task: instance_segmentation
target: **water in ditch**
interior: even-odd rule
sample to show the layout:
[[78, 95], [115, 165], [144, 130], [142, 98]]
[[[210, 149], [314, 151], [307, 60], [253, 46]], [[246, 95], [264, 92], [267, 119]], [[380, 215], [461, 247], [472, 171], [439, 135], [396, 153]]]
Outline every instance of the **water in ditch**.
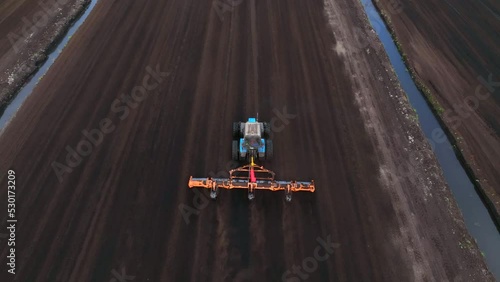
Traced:
[[71, 38], [88, 16], [95, 6], [98, 0], [92, 0], [87, 8], [77, 21], [76, 20], [67, 32], [62, 40], [53, 51], [49, 54], [47, 59], [34, 75], [23, 87], [16, 96], [6, 108], [0, 119], [0, 134], [16, 113], [28, 96], [32, 93], [38, 82], [47, 72], [60, 54]]
[[[485, 257], [487, 263], [490, 270], [496, 278], [500, 280], [500, 234], [487, 208], [475, 189], [473, 183], [458, 159], [448, 138], [442, 142], [442, 138], [438, 142], [434, 142], [434, 152], [444, 173], [445, 178], [450, 188], [463, 215], [468, 231], [475, 239], [481, 251]], [[409, 73], [385, 23], [378, 12], [371, 0], [362, 0], [363, 6], [372, 26], [378, 35], [398, 77], [401, 85], [418, 114], [420, 124], [427, 138], [432, 141], [432, 132], [437, 129], [442, 129], [437, 119], [425, 99], [423, 95], [417, 88]]]

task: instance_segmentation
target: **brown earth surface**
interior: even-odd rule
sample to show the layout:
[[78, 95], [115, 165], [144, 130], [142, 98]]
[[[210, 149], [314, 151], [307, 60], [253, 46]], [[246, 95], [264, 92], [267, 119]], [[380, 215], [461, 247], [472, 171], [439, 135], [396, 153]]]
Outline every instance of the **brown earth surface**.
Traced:
[[47, 53], [53, 45], [64, 33], [70, 25], [86, 7], [90, 0], [3, 0], [0, 6], [0, 114], [12, 98], [47, 57]]
[[[1, 281], [116, 281], [123, 273], [137, 281], [298, 281], [300, 276], [311, 281], [494, 281], [473, 239], [468, 235], [460, 213], [439, 168], [383, 50], [358, 1], [244, 0], [224, 13], [217, 13], [218, 2], [186, 0], [150, 1], [100, 1], [0, 137], [0, 170], [14, 169], [17, 183], [16, 277], [0, 272]], [[189, 176], [222, 176], [231, 164], [231, 122], [245, 119], [258, 113], [261, 120], [273, 122], [274, 160], [263, 164], [284, 180], [316, 180], [316, 193], [295, 194], [292, 203], [285, 203], [283, 193], [260, 192], [250, 204], [244, 191], [223, 191], [215, 203], [186, 187]], [[320, 239], [332, 241], [332, 252], [325, 261], [312, 261]], [[2, 172], [0, 205], [7, 208], [7, 177]], [[95, 132], [102, 124], [108, 133], [94, 134], [95, 145], [90, 145], [82, 131]], [[6, 267], [8, 251], [3, 239], [0, 249], [0, 263]], [[57, 163], [69, 170], [58, 177], [53, 166]], [[74, 149], [86, 156], [66, 157]], [[300, 264], [299, 274], [286, 273]], [[150, 89], [142, 97], [141, 84]], [[8, 216], [3, 212], [0, 219], [4, 223]], [[185, 216], [189, 208], [197, 213]], [[154, 73], [157, 66], [163, 74]]]
[[417, 78], [428, 88], [441, 106], [443, 120], [453, 133], [466, 161], [479, 181], [480, 185], [496, 210], [498, 222], [500, 219], [500, 70], [500, 2], [491, 0], [466, 1], [452, 0], [441, 1], [433, 0], [411, 1], [387, 0], [378, 0], [377, 4], [390, 19], [393, 28], [411, 67], [415, 70]]

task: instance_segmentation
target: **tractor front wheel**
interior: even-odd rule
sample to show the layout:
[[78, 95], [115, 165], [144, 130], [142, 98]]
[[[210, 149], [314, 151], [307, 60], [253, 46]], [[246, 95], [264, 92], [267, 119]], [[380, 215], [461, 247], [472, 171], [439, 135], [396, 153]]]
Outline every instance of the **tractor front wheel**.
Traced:
[[265, 122], [263, 124], [264, 132], [264, 136], [265, 138], [269, 138], [271, 134], [271, 127], [269, 123]]
[[233, 122], [233, 138], [238, 139], [241, 137], [241, 123], [239, 122]]

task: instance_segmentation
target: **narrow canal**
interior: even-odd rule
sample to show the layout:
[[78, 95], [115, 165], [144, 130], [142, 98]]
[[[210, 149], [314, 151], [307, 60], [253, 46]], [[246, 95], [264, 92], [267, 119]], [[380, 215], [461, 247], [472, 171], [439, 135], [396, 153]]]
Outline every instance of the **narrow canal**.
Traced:
[[84, 22], [95, 6], [98, 0], [92, 0], [88, 7], [78, 20], [74, 23], [67, 32], [62, 40], [53, 51], [49, 54], [47, 59], [32, 78], [26, 83], [16, 96], [0, 115], [0, 134], [6, 126], [15, 115], [17, 111], [33, 91], [39, 80], [45, 75], [57, 58], [72, 37], [78, 29]]
[[448, 138], [444, 141], [436, 142], [432, 141], [432, 132], [437, 129], [442, 129], [438, 121], [424, 97], [422, 93], [419, 91], [410, 75], [385, 23], [371, 0], [362, 0], [363, 6], [372, 26], [378, 35], [398, 77], [401, 85], [418, 114], [420, 124], [427, 138], [435, 145], [433, 149], [436, 156], [444, 173], [445, 178], [452, 192], [463, 215], [468, 231], [475, 239], [481, 251], [485, 257], [490, 270], [496, 278], [500, 280], [500, 234], [495, 224], [484, 203], [475, 189], [473, 182], [468, 176], [464, 168], [457, 157]]

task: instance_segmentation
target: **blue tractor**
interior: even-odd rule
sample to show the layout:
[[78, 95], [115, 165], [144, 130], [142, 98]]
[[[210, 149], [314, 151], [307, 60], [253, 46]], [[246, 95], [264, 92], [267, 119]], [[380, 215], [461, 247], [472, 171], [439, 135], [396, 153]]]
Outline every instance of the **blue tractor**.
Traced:
[[255, 118], [249, 118], [247, 122], [234, 122], [233, 125], [232, 159], [236, 161], [249, 161], [251, 157], [262, 160], [271, 160], [273, 156], [273, 144], [271, 139], [270, 141], [270, 124], [265, 122], [260, 122]]

